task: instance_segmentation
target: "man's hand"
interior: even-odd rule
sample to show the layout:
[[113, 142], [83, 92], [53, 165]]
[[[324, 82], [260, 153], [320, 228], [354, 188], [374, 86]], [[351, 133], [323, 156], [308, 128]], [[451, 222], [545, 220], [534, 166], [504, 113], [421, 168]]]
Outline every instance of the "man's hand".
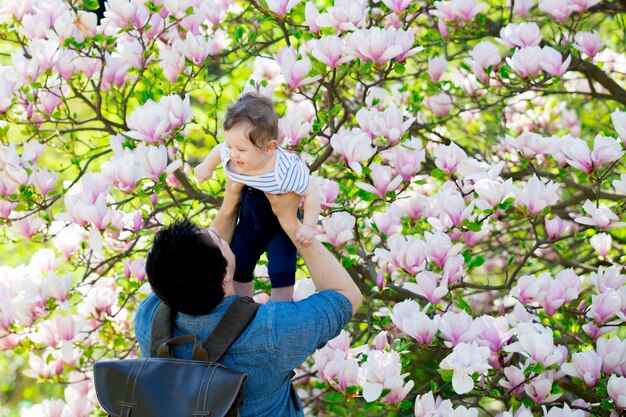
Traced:
[[227, 178], [224, 195], [224, 198], [220, 209], [213, 222], [213, 226], [220, 237], [230, 244], [236, 225], [238, 208], [240, 201], [240, 194], [243, 184], [234, 181]]
[[296, 241], [300, 243], [305, 246], [309, 246], [315, 238], [315, 228], [309, 225], [301, 224], [296, 232]]

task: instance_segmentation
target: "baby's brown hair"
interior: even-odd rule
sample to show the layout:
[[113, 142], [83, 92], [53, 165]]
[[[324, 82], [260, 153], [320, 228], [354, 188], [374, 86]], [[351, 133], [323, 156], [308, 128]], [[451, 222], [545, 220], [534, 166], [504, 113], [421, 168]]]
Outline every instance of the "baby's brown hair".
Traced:
[[273, 102], [269, 99], [254, 93], [247, 93], [239, 98], [233, 105], [228, 108], [223, 126], [226, 131], [242, 123], [247, 123], [251, 126], [248, 132], [248, 138], [255, 147], [262, 149], [269, 140], [277, 140], [278, 136], [278, 118], [274, 108]]

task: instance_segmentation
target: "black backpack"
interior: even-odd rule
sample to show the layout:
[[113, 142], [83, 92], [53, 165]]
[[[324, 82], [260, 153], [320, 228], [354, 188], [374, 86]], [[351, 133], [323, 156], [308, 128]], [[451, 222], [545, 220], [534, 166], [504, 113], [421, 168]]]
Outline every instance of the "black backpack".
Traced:
[[[241, 297], [233, 302], [208, 338], [203, 343], [193, 334], [172, 338], [172, 327], [175, 315], [163, 302], [159, 305], [153, 318], [150, 335], [150, 358], [95, 362], [94, 370], [95, 387], [99, 403], [111, 417], [234, 417], [239, 415], [238, 409], [243, 395], [243, 386], [248, 374], [230, 369], [216, 362], [243, 332], [254, 317], [259, 305], [249, 297]], [[194, 342], [193, 360], [178, 359], [171, 357], [171, 345]]]

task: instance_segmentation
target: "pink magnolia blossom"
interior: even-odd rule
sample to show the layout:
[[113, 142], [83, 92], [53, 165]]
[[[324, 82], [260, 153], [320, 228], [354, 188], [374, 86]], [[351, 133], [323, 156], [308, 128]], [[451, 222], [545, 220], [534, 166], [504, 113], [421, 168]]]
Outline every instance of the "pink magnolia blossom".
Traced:
[[458, 345], [460, 343], [468, 343], [476, 339], [482, 332], [484, 328], [484, 322], [478, 319], [473, 319], [466, 311], [461, 311], [457, 313], [453, 312], [448, 312], [444, 313], [439, 324], [439, 328], [441, 335], [445, 340], [446, 346], [450, 347]]
[[540, 30], [536, 23], [532, 22], [525, 22], [520, 24], [510, 23], [500, 30], [500, 38], [497, 40], [508, 48], [513, 48], [517, 47], [521, 48], [539, 45], [542, 40], [542, 38]]
[[594, 139], [594, 145], [593, 150], [591, 153], [591, 159], [594, 167], [600, 166], [607, 163], [613, 162], [619, 159], [624, 155], [625, 151], [623, 151], [620, 142], [611, 137], [608, 137], [600, 135], [596, 135]]
[[598, 254], [603, 257], [607, 256], [611, 249], [612, 239], [611, 235], [606, 233], [598, 233], [590, 238], [590, 244]]
[[276, 15], [280, 17], [284, 15], [300, 3], [303, 0], [266, 0], [267, 5], [270, 10]]
[[146, 275], [145, 266], [145, 259], [141, 258], [134, 260], [128, 260], [124, 265], [124, 274], [127, 279], [131, 274], [135, 276], [140, 283], [145, 279]]
[[356, 220], [353, 216], [345, 212], [335, 212], [329, 217], [323, 218], [321, 222], [325, 233], [322, 238], [336, 247], [340, 247], [354, 238], [353, 230], [355, 226]]
[[45, 293], [50, 296], [54, 298], [60, 302], [66, 301], [70, 290], [72, 286], [72, 278], [71, 274], [58, 275], [52, 271], [50, 271], [47, 276], [43, 283]]
[[[542, 406], [544, 413], [544, 417], [589, 417], [589, 413], [582, 409], [570, 408], [569, 404], [563, 404], [563, 408], [557, 407], [551, 407], [549, 411], [546, 411], [545, 405]], [[591, 405], [579, 399], [572, 402], [572, 406], [577, 405], [588, 409]]]
[[334, 5], [326, 8], [326, 12], [320, 14], [315, 18], [315, 22], [319, 28], [328, 27], [333, 27], [341, 32], [352, 31], [359, 27], [364, 23], [367, 13], [367, 4], [365, 0], [335, 0]]
[[458, 167], [467, 157], [466, 153], [457, 145], [452, 141], [448, 146], [444, 145], [440, 145], [434, 149], [433, 153], [435, 157], [435, 165], [443, 171], [449, 174], [455, 173]]
[[425, 270], [418, 273], [415, 277], [416, 283], [408, 282], [404, 283], [404, 288], [426, 298], [431, 304], [439, 304], [448, 292], [448, 284], [447, 280], [443, 279], [441, 275], [430, 271]]
[[305, 122], [300, 113], [298, 112], [289, 112], [283, 117], [279, 119], [278, 123], [279, 131], [283, 136], [283, 140], [290, 146], [298, 146], [301, 141], [308, 136], [311, 129], [311, 123]]
[[473, 210], [473, 204], [472, 202], [467, 205], [462, 195], [455, 189], [451, 187], [445, 187], [436, 197], [442, 214], [444, 214], [449, 217], [450, 221], [457, 226], [461, 226], [465, 220], [469, 217]]
[[509, 197], [513, 196], [512, 178], [504, 182], [500, 177], [498, 181], [487, 178], [482, 178], [475, 182], [474, 186], [474, 190], [481, 199], [475, 201], [475, 205], [482, 210], [493, 208], [500, 204]]
[[534, 158], [540, 155], [548, 155], [554, 152], [556, 149], [554, 142], [551, 138], [547, 138], [532, 132], [523, 132], [516, 138], [506, 135], [505, 136], [505, 141], [520, 152], [524, 157], [529, 159]]
[[164, 106], [160, 103], [156, 103], [150, 100], [142, 106], [135, 108], [127, 119], [127, 125], [131, 130], [125, 134], [134, 139], [150, 143], [163, 142], [171, 128], [171, 124], [169, 114]]
[[456, 255], [459, 254], [462, 248], [462, 244], [458, 243], [453, 245], [449, 236], [441, 232], [430, 233], [425, 231], [424, 235], [425, 239], [428, 243], [428, 259], [438, 266], [443, 267], [445, 264], [447, 259]]
[[622, 340], [618, 337], [612, 337], [610, 338], [599, 338], [596, 343], [596, 350], [602, 361], [602, 371], [607, 375], [614, 373], [620, 376], [626, 376], [626, 340]]
[[365, 61], [370, 61], [382, 65], [395, 58], [397, 60], [401, 62], [408, 57], [422, 50], [422, 47], [411, 48], [414, 40], [414, 36], [412, 32], [392, 29], [382, 29], [378, 27], [373, 27], [369, 29], [358, 29], [346, 36], [346, 52]]
[[439, 396], [435, 399], [431, 390], [427, 393], [422, 395], [417, 395], [415, 402], [415, 406], [414, 410], [415, 414], [415, 417], [426, 417], [439, 416], [439, 409], [447, 408], [447, 409], [452, 407], [450, 400], [446, 400], [442, 401], [441, 397]]
[[580, 277], [576, 275], [572, 268], [568, 268], [560, 271], [555, 275], [555, 280], [561, 283], [565, 292], [564, 295], [564, 300], [566, 303], [577, 299], [580, 293], [581, 289], [582, 282]]
[[592, 282], [599, 292], [604, 292], [606, 289], [611, 288], [618, 291], [626, 282], [626, 275], [621, 274], [619, 266], [612, 266], [605, 269], [600, 265], [597, 272], [591, 272], [588, 279]]
[[312, 176], [313, 181], [316, 183], [321, 199], [321, 206], [322, 210], [339, 206], [335, 202], [339, 195], [339, 185], [336, 181], [327, 179], [322, 177]]
[[582, 207], [585, 210], [586, 216], [580, 216], [575, 218], [574, 221], [578, 223], [590, 226], [594, 226], [604, 230], [611, 228], [617, 228], [626, 226], [626, 223], [619, 221], [619, 218], [610, 208], [603, 204], [596, 207], [590, 200], [586, 200]]
[[292, 89], [297, 89], [313, 82], [320, 78], [320, 76], [310, 77], [308, 75], [311, 70], [311, 63], [309, 58], [304, 53], [301, 59], [298, 59], [298, 53], [293, 47], [285, 47], [280, 49], [276, 57], [276, 61], [279, 63], [283, 77], [288, 87]]
[[185, 56], [181, 53], [182, 45], [179, 44], [180, 48], [172, 48], [170, 49], [164, 46], [159, 49], [159, 59], [165, 78], [172, 83], [176, 81], [185, 68]]
[[618, 292], [610, 287], [601, 293], [592, 295], [592, 301], [587, 316], [594, 320], [596, 323], [601, 324], [605, 323], [612, 319], [621, 310], [622, 304], [622, 300]]
[[512, 57], [506, 59], [509, 64], [518, 75], [522, 78], [536, 77], [542, 69], [541, 64], [541, 49], [538, 45], [529, 47], [519, 48], [515, 50]]
[[188, 34], [180, 46], [182, 54], [196, 66], [201, 66], [209, 55], [211, 48], [211, 40], [203, 35], [198, 35]]
[[521, 323], [513, 330], [516, 333], [517, 341], [505, 346], [502, 350], [512, 353], [519, 353], [523, 356], [528, 358], [534, 363], [541, 363], [545, 366], [549, 366], [563, 360], [564, 358], [563, 354], [554, 344], [554, 337], [551, 329], [537, 324]]
[[415, 274], [423, 269], [427, 254], [427, 248], [425, 242], [414, 236], [408, 236], [395, 234], [388, 237], [386, 244], [389, 249], [376, 248], [375, 253], [381, 260], [389, 262], [395, 267], [403, 269], [411, 274]]
[[324, 376], [324, 380], [336, 389], [345, 392], [347, 388], [356, 384], [359, 371], [358, 361], [352, 357], [348, 357], [339, 350], [336, 350], [333, 356], [326, 364], [320, 374], [323, 372]]
[[543, 70], [549, 74], [558, 77], [562, 77], [569, 67], [571, 60], [571, 54], [564, 60], [560, 52], [548, 46], [544, 46], [541, 52], [540, 64]]
[[344, 131], [334, 134], [331, 138], [330, 143], [333, 149], [345, 158], [347, 163], [350, 168], [360, 175], [362, 171], [361, 163], [370, 159], [375, 154], [376, 149], [373, 145], [370, 137], [366, 133], [359, 129], [353, 129], [350, 131]]
[[397, 205], [399, 211], [403, 216], [407, 216], [413, 220], [429, 217], [433, 209], [433, 205], [430, 198], [421, 194], [417, 194], [407, 199], [399, 200], [393, 204]]
[[308, 278], [301, 278], [296, 281], [294, 288], [293, 301], [299, 301], [307, 298], [316, 292], [316, 288], [314, 283], [313, 283], [312, 279]]
[[451, 9], [455, 16], [466, 22], [473, 20], [476, 15], [483, 9], [487, 6], [485, 3], [477, 3], [477, 0], [451, 0]]
[[33, 182], [37, 187], [43, 195], [47, 195], [56, 183], [57, 179], [57, 175], [55, 172], [45, 169], [41, 169], [36, 172], [33, 176]]
[[374, 129], [374, 133], [387, 139], [392, 143], [397, 143], [405, 132], [410, 128], [411, 124], [415, 121], [415, 117], [411, 117], [405, 120], [404, 120], [402, 112], [397, 106], [390, 106], [382, 112], [378, 112]]
[[570, 5], [570, 0], [539, 0], [539, 9], [549, 15], [551, 19], [552, 19], [559, 23], [562, 23], [566, 21], [573, 11]]
[[[76, 70], [82, 72], [86, 77], [90, 78], [94, 76], [94, 74], [98, 73], [102, 67], [102, 63], [99, 59], [91, 57], [83, 57], [79, 56], [75, 58], [69, 57], [71, 62], [67, 64], [75, 64]], [[60, 73], [63, 77], [64, 75], [61, 70], [59, 70]], [[60, 52], [65, 53], [65, 50]], [[69, 78], [63, 78], [68, 80]]]
[[422, 143], [419, 139], [413, 138], [400, 143], [402, 145], [393, 147], [385, 151], [381, 155], [384, 160], [389, 162], [391, 166], [395, 168], [396, 172], [401, 176], [403, 181], [410, 181], [416, 173], [420, 171], [421, 165], [425, 158], [425, 151], [422, 147]]
[[537, 404], [544, 404], [552, 402], [560, 398], [562, 394], [554, 394], [550, 395], [554, 381], [554, 371], [551, 371], [543, 373], [529, 383], [525, 384], [524, 389], [527, 395]]
[[523, 369], [514, 366], [510, 366], [503, 369], [503, 372], [505, 377], [499, 381], [499, 385], [509, 390], [510, 394], [519, 394], [524, 391], [524, 384], [526, 377], [524, 374]]
[[312, 33], [318, 33], [320, 29], [315, 20], [319, 17], [319, 12], [311, 0], [306, 2], [305, 9], [305, 20], [309, 28]]
[[27, 14], [23, 17], [22, 22], [22, 26], [21, 30], [22, 34], [26, 36], [30, 39], [45, 39], [46, 33], [52, 26], [49, 17], [42, 14], [36, 13], [38, 14]]
[[358, 182], [355, 183], [356, 186], [366, 191], [377, 195], [383, 199], [386, 197], [386, 193], [395, 191], [402, 182], [402, 178], [398, 175], [393, 178], [392, 170], [390, 167], [381, 165], [381, 164], [375, 162], [370, 165], [371, 172], [370, 175], [373, 184]]
[[604, 42], [602, 42], [600, 37], [597, 31], [591, 32], [578, 32], [574, 37], [574, 48], [583, 53], [590, 58], [594, 57], [601, 51], [604, 46]]
[[602, 366], [602, 357], [592, 350], [588, 350], [586, 351], [572, 354], [572, 363], [566, 363], [561, 366], [561, 370], [566, 374], [582, 380], [585, 385], [592, 387], [596, 385], [599, 379]]
[[419, 305], [413, 300], [406, 300], [396, 304], [390, 316], [393, 322], [402, 332], [416, 340], [418, 343], [426, 345], [430, 344], [436, 335], [441, 317], [436, 315], [431, 319], [426, 313], [429, 306], [425, 306], [423, 310], [420, 310]]
[[397, 404], [404, 399], [415, 383], [412, 380], [405, 384], [404, 379], [409, 374], [401, 374], [401, 366], [399, 353], [393, 350], [388, 352], [375, 350], [368, 354], [367, 360], [363, 363], [359, 372], [358, 382], [363, 391], [363, 397], [366, 402], [371, 402], [379, 399], [384, 389], [392, 390], [380, 400], [392, 404]]
[[126, 37], [118, 41], [117, 47], [117, 51], [127, 64], [134, 68], [142, 68], [146, 62], [143, 56], [144, 52], [144, 48], [138, 40], [134, 38], [130, 37]]
[[191, 109], [189, 95], [185, 96], [183, 100], [179, 95], [174, 94], [162, 97], [159, 103], [163, 106], [163, 110], [166, 115], [170, 123], [169, 127], [172, 129], [180, 128], [191, 121], [193, 117], [193, 113]]
[[622, 142], [626, 145], [626, 111], [621, 111], [617, 108], [611, 115], [611, 119], [613, 123], [614, 128]]
[[506, 345], [512, 336], [509, 331], [509, 326], [505, 317], [495, 317], [488, 315], [484, 315], [479, 318], [483, 323], [483, 329], [477, 341], [479, 345], [486, 346], [494, 353], [498, 353], [504, 345]]
[[562, 282], [558, 280], [547, 278], [542, 284], [541, 292], [545, 295], [540, 301], [540, 304], [548, 316], [554, 315], [559, 308], [566, 302], [565, 295], [566, 290]]
[[454, 107], [453, 98], [448, 94], [443, 92], [433, 96], [427, 97], [424, 101], [426, 105], [433, 113], [436, 116], [442, 117], [447, 116]]
[[531, 9], [535, 6], [536, 0], [516, 0], [514, 4], [514, 6], [513, 11], [518, 15], [521, 17], [525, 17], [530, 10]]
[[482, 41], [475, 46], [470, 53], [471, 59], [469, 60], [469, 64], [474, 74], [483, 84], [489, 84], [489, 75], [486, 70], [496, 67], [501, 61], [501, 56], [497, 46], [488, 41]]
[[380, 112], [375, 108], [369, 108], [361, 107], [357, 112], [355, 116], [357, 122], [361, 130], [366, 133], [373, 139], [378, 136], [379, 132], [383, 130], [378, 128], [378, 121]]
[[413, 0], [382, 0], [383, 3], [396, 14], [400, 14], [406, 9], [413, 4]]
[[583, 324], [582, 329], [589, 338], [594, 339], [599, 339], [600, 337], [613, 331], [611, 327], [602, 326], [598, 327], [593, 321]]
[[104, 14], [105, 18], [111, 21], [116, 26], [120, 28], [133, 27], [139, 28], [144, 26], [149, 20], [149, 12], [143, 4], [124, 0], [109, 0], [106, 4], [106, 10]]
[[311, 51], [311, 55], [319, 61], [332, 68], [337, 67], [351, 61], [355, 57], [348, 55], [344, 55], [343, 52], [346, 46], [343, 40], [336, 36], [329, 36], [321, 38], [315, 42], [313, 50]]
[[608, 380], [607, 387], [607, 391], [609, 396], [617, 409], [622, 410], [626, 410], [626, 377], [611, 375]]
[[436, 57], [428, 60], [428, 67], [427, 71], [430, 77], [433, 82], [438, 82], [442, 77], [448, 65], [448, 61], [444, 58], [440, 57]]
[[544, 283], [551, 278], [549, 273], [542, 273], [537, 277], [534, 275], [526, 275], [519, 277], [516, 285], [511, 290], [511, 296], [515, 297], [523, 304], [527, 305], [534, 302], [540, 302], [546, 294], [543, 291]]
[[600, 3], [601, 0], [569, 0], [570, 2], [570, 7], [575, 11], [579, 13], [583, 13], [584, 12], [593, 6], [599, 3]]
[[402, 230], [401, 219], [398, 214], [398, 210], [396, 206], [389, 205], [386, 210], [382, 211], [378, 211], [372, 215], [370, 224], [372, 224], [376, 226], [378, 232], [383, 233], [388, 236], [398, 233]]
[[442, 360], [439, 366], [443, 369], [453, 371], [452, 384], [454, 391], [458, 394], [463, 394], [471, 391], [474, 387], [474, 381], [472, 377], [473, 373], [484, 373], [492, 367], [487, 363], [490, 353], [490, 349], [484, 346], [479, 346], [474, 340], [470, 343], [460, 343], [454, 346], [452, 353]]
[[517, 189], [515, 192], [516, 204], [526, 208], [530, 214], [537, 216], [547, 207], [557, 202], [559, 197], [558, 190], [560, 185], [556, 184], [551, 181], [545, 184], [535, 175], [533, 173], [533, 177], [525, 184], [524, 188]]
[[[38, 233], [41, 228], [45, 225], [45, 221], [41, 218], [30, 215], [26, 217], [19, 215], [19, 217], [23, 217], [18, 220], [14, 220], [10, 229], [12, 232], [26, 239], [30, 239], [31, 238]], [[14, 215], [18, 216], [18, 213], [14, 211]]]
[[111, 86], [121, 87], [126, 82], [130, 66], [121, 58], [117, 56], [113, 56], [106, 52], [105, 57], [105, 65], [102, 73], [101, 84], [103, 92], [108, 92]]

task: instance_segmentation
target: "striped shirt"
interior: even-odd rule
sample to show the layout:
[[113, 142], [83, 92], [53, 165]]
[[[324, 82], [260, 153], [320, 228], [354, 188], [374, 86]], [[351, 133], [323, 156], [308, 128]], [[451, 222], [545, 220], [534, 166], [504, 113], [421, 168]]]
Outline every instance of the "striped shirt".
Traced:
[[291, 192], [301, 195], [307, 191], [310, 181], [310, 177], [308, 169], [297, 155], [286, 151], [279, 147], [276, 150], [277, 153], [275, 162], [274, 171], [259, 175], [244, 175], [235, 173], [229, 169], [228, 163], [230, 159], [228, 149], [225, 143], [218, 144], [222, 166], [227, 175], [230, 179], [244, 184], [256, 189], [273, 194], [285, 194]]

